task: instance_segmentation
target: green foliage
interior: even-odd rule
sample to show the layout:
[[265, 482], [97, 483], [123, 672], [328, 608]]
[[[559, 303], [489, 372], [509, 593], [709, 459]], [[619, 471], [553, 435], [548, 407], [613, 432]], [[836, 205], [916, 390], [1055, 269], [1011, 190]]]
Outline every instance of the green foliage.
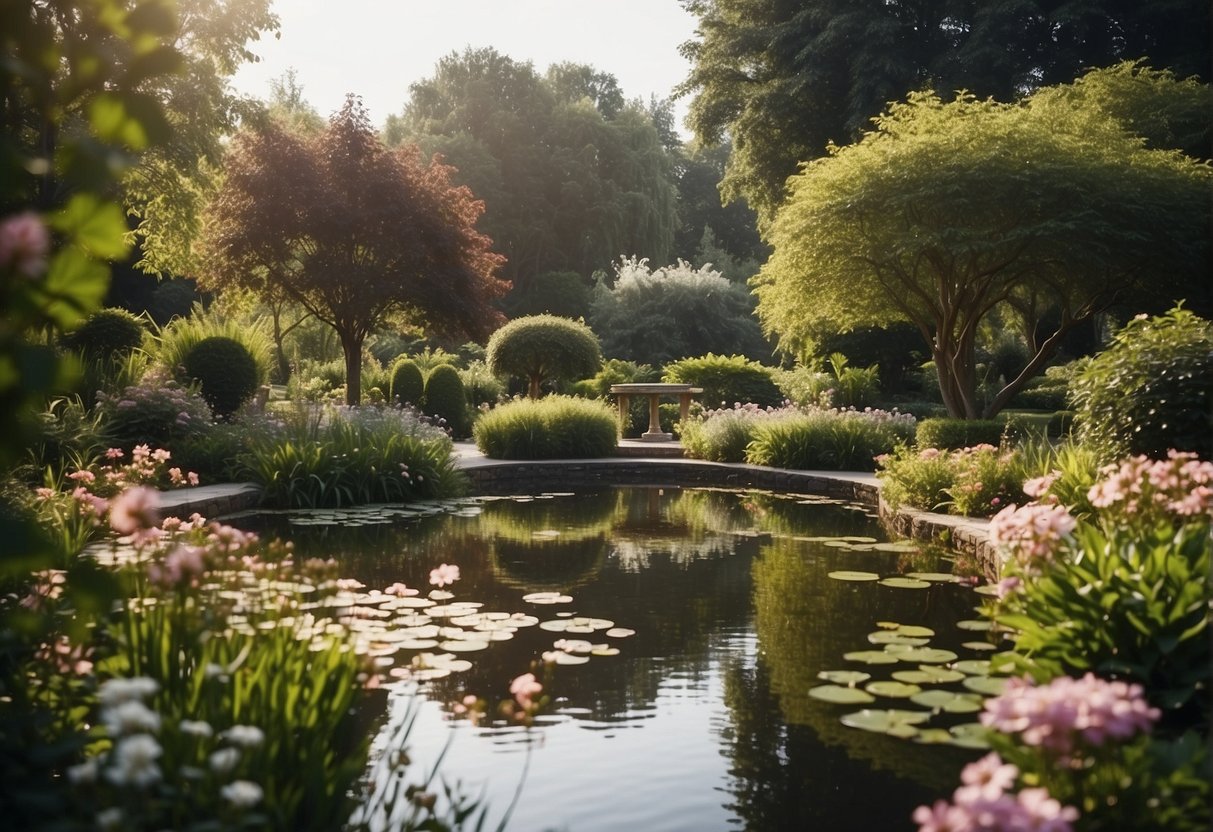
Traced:
[[252, 323], [216, 313], [205, 312], [199, 307], [195, 307], [194, 313], [188, 317], [175, 319], [162, 331], [153, 351], [156, 361], [185, 382], [189, 377], [180, 374], [194, 348], [204, 340], [217, 337], [230, 339], [240, 343], [254, 360], [256, 371], [256, 386], [268, 383], [274, 352], [273, 341], [266, 332], [262, 322]]
[[210, 406], [216, 418], [227, 419], [257, 392], [259, 376], [256, 361], [246, 348], [236, 340], [220, 336], [214, 336], [198, 342], [184, 357], [183, 367], [185, 376], [199, 384], [200, 393]]
[[[610, 388], [615, 384], [653, 382], [659, 381], [659, 373], [650, 365], [613, 358], [604, 361], [600, 369], [594, 376], [577, 382], [573, 389], [574, 394], [591, 398], [606, 398], [610, 395]], [[628, 413], [622, 428], [624, 436], [638, 436], [647, 429], [649, 422], [649, 410], [647, 397], [633, 397], [629, 404]]]
[[830, 411], [805, 411], [783, 418], [762, 420], [756, 423], [753, 438], [747, 448], [746, 461], [752, 464], [781, 468], [847, 471], [872, 471], [876, 468], [875, 457], [891, 452], [900, 443], [906, 442], [913, 427], [913, 420], [876, 412]]
[[918, 423], [914, 444], [921, 448], [933, 448], [945, 450], [965, 448], [983, 444], [997, 446], [1002, 442], [1006, 427], [1003, 420], [978, 420], [947, 418], [928, 418]]
[[253, 441], [251, 448], [239, 458], [239, 471], [262, 487], [266, 504], [278, 507], [337, 507], [373, 502], [398, 502], [413, 499], [449, 496], [463, 487], [451, 461], [451, 442], [445, 431], [425, 423], [409, 410], [369, 407], [355, 410], [330, 409], [322, 421], [294, 420], [283, 430]]
[[400, 357], [391, 366], [390, 398], [395, 402], [419, 405], [423, 399], [425, 382], [420, 369], [415, 361], [407, 357]]
[[209, 429], [212, 419], [210, 407], [200, 395], [169, 378], [162, 372], [152, 371], [140, 382], [112, 395], [98, 394], [97, 412], [101, 415], [103, 435], [114, 445], [127, 449], [139, 444], [147, 444], [154, 447], [171, 447], [176, 439], [203, 434]]
[[107, 308], [96, 311], [77, 328], [65, 335], [62, 340], [65, 346], [81, 354], [85, 360], [107, 359], [139, 349], [142, 345], [146, 329], [142, 320], [124, 309]]
[[467, 435], [469, 427], [469, 419], [466, 395], [460, 373], [453, 365], [441, 364], [431, 369], [425, 380], [423, 409], [429, 415], [439, 420], [439, 424], [447, 426], [454, 438], [461, 438]]
[[955, 470], [949, 455], [936, 450], [918, 451], [907, 445], [899, 445], [892, 453], [876, 459], [879, 466], [878, 476], [881, 482], [881, 499], [894, 511], [904, 506], [932, 512], [946, 508], [951, 499], [950, 493], [956, 481]]
[[952, 452], [949, 456], [954, 470], [954, 481], [948, 491], [950, 498], [949, 513], [969, 517], [990, 517], [1010, 505], [1021, 505], [1027, 500], [1021, 486], [1025, 479], [1024, 463], [1018, 450], [985, 446]]
[[559, 381], [571, 381], [591, 375], [597, 371], [601, 363], [601, 354], [598, 339], [590, 328], [583, 323], [550, 315], [538, 315], [515, 319], [493, 333], [488, 343], [487, 359], [490, 370], [496, 375], [520, 376], [528, 380], [530, 398], [538, 398], [541, 384]]
[[704, 389], [700, 399], [706, 407], [722, 406], [729, 407], [736, 403], [744, 404], [751, 403], [763, 407], [780, 405], [784, 397], [773, 380], [771, 369], [739, 355], [726, 356], [709, 353], [698, 358], [688, 358], [665, 365], [661, 381], [675, 383], [688, 383]]
[[657, 365], [710, 352], [739, 353], [753, 359], [769, 357], [770, 350], [753, 315], [754, 299], [743, 286], [729, 281], [708, 266], [696, 270], [683, 261], [667, 267], [650, 270], [647, 260], [624, 257], [615, 267], [616, 277], [612, 287], [601, 284], [596, 288], [590, 318], [595, 331], [601, 333], [604, 352], [614, 357]]
[[1092, 444], [1106, 461], [1126, 454], [1145, 454], [1158, 458], [1171, 448], [1196, 452], [1205, 459], [1213, 458], [1213, 324], [1184, 309], [1178, 307], [1161, 316], [1136, 318], [1115, 334], [1109, 347], [1090, 361], [1075, 377], [1071, 390], [1076, 405], [1078, 430], [1083, 441]]
[[753, 437], [757, 421], [753, 410], [743, 407], [708, 412], [701, 418], [689, 419], [679, 423], [680, 440], [686, 455], [691, 458], [734, 463], [746, 461], [746, 450]]
[[[1008, 105], [962, 95], [947, 103], [928, 93], [912, 93], [904, 103], [894, 103], [862, 139], [809, 163], [789, 183], [789, 195], [767, 235], [775, 251], [754, 280], [764, 331], [778, 336], [781, 349], [797, 354], [825, 330], [908, 321], [916, 326], [939, 371], [941, 396], [951, 416], [991, 418], [1057, 352], [1063, 336], [1109, 303], [1155, 303], [1161, 297], [1207, 296], [1210, 206], [1207, 196], [1213, 169], [1175, 152], [1145, 149], [1139, 139], [1097, 107], [1059, 106], [1047, 95]], [[994, 310], [1015, 316], [1036, 341], [1026, 372], [983, 401], [977, 357], [977, 331]], [[1059, 309], [1056, 328], [1046, 328], [1041, 309]], [[1007, 220], [1006, 205], [1018, 206], [1013, 221]]]
[[515, 400], [493, 409], [481, 416], [474, 428], [474, 438], [478, 448], [488, 457], [502, 459], [594, 458], [613, 455], [618, 441], [618, 428], [615, 412], [603, 402], [564, 396], [550, 396], [540, 399]]
[[498, 377], [490, 371], [486, 361], [477, 359], [469, 362], [466, 368], [460, 371], [460, 377], [463, 383], [468, 406], [473, 411], [484, 405], [495, 405], [505, 393], [505, 386]]
[[509, 311], [515, 316], [550, 314], [570, 319], [584, 318], [589, 315], [592, 287], [579, 273], [571, 271], [550, 271], [536, 275], [521, 289], [512, 293], [509, 299]]

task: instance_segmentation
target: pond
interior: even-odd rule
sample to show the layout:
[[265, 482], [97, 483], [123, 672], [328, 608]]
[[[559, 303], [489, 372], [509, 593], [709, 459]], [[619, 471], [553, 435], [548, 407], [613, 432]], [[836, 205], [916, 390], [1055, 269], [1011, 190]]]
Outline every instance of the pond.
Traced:
[[[980, 752], [939, 743], [964, 738], [973, 707], [924, 708], [908, 702], [905, 685], [870, 704], [842, 704], [817, 698], [826, 671], [859, 671], [886, 681], [896, 672], [924, 675], [955, 663], [979, 665], [984, 653], [973, 610], [980, 600], [970, 586], [946, 580], [953, 565], [937, 553], [921, 553], [904, 543], [889, 543], [868, 508], [800, 495], [698, 489], [626, 488], [592, 493], [473, 499], [393, 510], [381, 508], [262, 517], [259, 530], [292, 539], [300, 556], [336, 556], [344, 574], [377, 589], [399, 582], [425, 589], [430, 569], [443, 562], [459, 565], [463, 577], [439, 603], [482, 602], [473, 612], [523, 613], [548, 623], [519, 627], [510, 638], [458, 655], [472, 667], [422, 684], [420, 711], [409, 740], [411, 758], [424, 767], [445, 751], [441, 771], [490, 804], [491, 829], [522, 786], [509, 829], [529, 830], [912, 830], [912, 809], [951, 792], [961, 767]], [[553, 703], [530, 729], [488, 720], [478, 726], [449, 720], [450, 704], [471, 691], [491, 703], [509, 698], [508, 682], [560, 639], [580, 639], [618, 649], [618, 655], [582, 655], [554, 667], [545, 682]], [[840, 718], [866, 709], [914, 709], [926, 722], [907, 721], [891, 733], [916, 734], [919, 742], [843, 725]], [[398, 715], [411, 698], [388, 692], [381, 701]], [[523, 598], [535, 592], [566, 596], [565, 603], [537, 604]], [[910, 581], [840, 580], [830, 574], [854, 578], [920, 574]], [[926, 628], [929, 639], [902, 638], [898, 625]], [[844, 676], [837, 687], [865, 687]]]

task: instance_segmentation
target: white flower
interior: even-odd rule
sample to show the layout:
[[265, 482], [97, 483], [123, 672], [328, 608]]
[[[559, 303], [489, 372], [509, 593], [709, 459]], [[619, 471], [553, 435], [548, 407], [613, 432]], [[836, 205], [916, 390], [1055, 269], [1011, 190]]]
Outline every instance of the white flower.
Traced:
[[160, 687], [154, 679], [144, 677], [129, 678], [113, 678], [101, 684], [98, 690], [98, 701], [103, 708], [110, 708], [121, 704], [125, 702], [141, 700], [156, 693]]
[[71, 766], [67, 769], [66, 774], [69, 781], [74, 784], [91, 784], [96, 781], [99, 770], [98, 760], [94, 757], [80, 764]]
[[116, 737], [128, 734], [141, 733], [154, 733], [158, 731], [160, 726], [160, 716], [145, 705], [140, 701], [131, 700], [103, 710], [101, 716], [111, 736]]
[[97, 813], [95, 817], [98, 828], [102, 830], [109, 830], [121, 828], [124, 818], [123, 810], [115, 806], [101, 811]]
[[140, 734], [120, 739], [113, 751], [113, 765], [106, 773], [107, 778], [116, 785], [132, 784], [141, 787], [150, 785], [160, 780], [161, 772], [155, 761], [162, 755], [162, 749], [154, 738], [146, 734]]
[[224, 738], [234, 745], [247, 748], [256, 747], [264, 742], [264, 734], [262, 730], [255, 726], [236, 725], [231, 727], [223, 733]]
[[263, 799], [263, 789], [255, 783], [245, 780], [237, 780], [222, 787], [221, 796], [237, 809], [245, 809], [253, 807]]
[[179, 724], [180, 731], [184, 734], [201, 738], [210, 738], [213, 734], [213, 730], [209, 723], [204, 721], [182, 720]]
[[230, 772], [239, 762], [241, 754], [238, 748], [223, 748], [212, 753], [209, 757], [209, 763], [212, 770], [219, 774], [224, 774]]

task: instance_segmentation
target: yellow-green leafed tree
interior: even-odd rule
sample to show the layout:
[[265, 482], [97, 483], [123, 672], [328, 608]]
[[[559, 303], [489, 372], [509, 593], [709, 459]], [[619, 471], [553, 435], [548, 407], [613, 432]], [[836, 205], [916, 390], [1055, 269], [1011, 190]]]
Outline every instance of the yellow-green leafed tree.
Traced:
[[[1041, 93], [1016, 105], [960, 96], [948, 104], [926, 92], [892, 105], [861, 140], [807, 164], [789, 182], [789, 195], [768, 233], [774, 253], [754, 281], [763, 326], [787, 351], [801, 349], [819, 332], [907, 320], [920, 331], [938, 368], [944, 403], [953, 417], [989, 418], [1046, 365], [1067, 330], [1113, 304], [1166, 303], [1182, 297], [1199, 306], [1208, 296], [1210, 197], [1213, 168], [1174, 150], [1152, 149], [1126, 124], [1087, 97]], [[998, 306], [1019, 317], [1034, 352], [1025, 369], [984, 405], [977, 398], [976, 340], [979, 323]], [[1042, 329], [1046, 311], [1061, 322], [1046, 332]]]

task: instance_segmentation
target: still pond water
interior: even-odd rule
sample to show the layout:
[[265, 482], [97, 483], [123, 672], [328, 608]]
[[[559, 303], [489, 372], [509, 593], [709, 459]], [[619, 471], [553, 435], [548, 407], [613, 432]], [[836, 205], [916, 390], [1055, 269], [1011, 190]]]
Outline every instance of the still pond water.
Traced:
[[[933, 629], [930, 647], [953, 651], [960, 660], [980, 660], [971, 632], [956, 628], [981, 600], [969, 587], [936, 579], [906, 588], [828, 577], [841, 569], [885, 576], [951, 571], [946, 559], [890, 544], [865, 508], [796, 495], [691, 489], [631, 488], [519, 498], [487, 498], [411, 507], [405, 516], [373, 510], [265, 517], [260, 530], [291, 538], [302, 556], [335, 556], [343, 574], [378, 589], [399, 582], [426, 589], [430, 569], [445, 561], [463, 572], [450, 603], [481, 601], [480, 612], [526, 613], [544, 622], [594, 617], [594, 633], [565, 633], [530, 625], [480, 651], [460, 653], [473, 667], [423, 684], [420, 712], [410, 739], [410, 755], [419, 766], [429, 765], [449, 742], [440, 770], [488, 802], [491, 829], [522, 786], [509, 829], [581, 832], [687, 830], [913, 830], [912, 809], [952, 792], [960, 769], [977, 751], [911, 741], [844, 726], [839, 718], [864, 707], [921, 709], [904, 699], [879, 698], [874, 705], [841, 705], [808, 696], [823, 670], [860, 670], [887, 681], [891, 672], [920, 668], [915, 660], [870, 666], [843, 658], [843, 653], [884, 648], [868, 641], [871, 633], [898, 623]], [[449, 704], [471, 691], [491, 703], [509, 698], [508, 682], [562, 637], [611, 645], [619, 655], [591, 656], [585, 664], [555, 666], [547, 681], [552, 704], [532, 729], [449, 721]], [[572, 600], [551, 606], [523, 600], [534, 592], [561, 593]], [[921, 727], [947, 728], [974, 718], [936, 714]], [[399, 715], [410, 698], [388, 693], [382, 701]]]

